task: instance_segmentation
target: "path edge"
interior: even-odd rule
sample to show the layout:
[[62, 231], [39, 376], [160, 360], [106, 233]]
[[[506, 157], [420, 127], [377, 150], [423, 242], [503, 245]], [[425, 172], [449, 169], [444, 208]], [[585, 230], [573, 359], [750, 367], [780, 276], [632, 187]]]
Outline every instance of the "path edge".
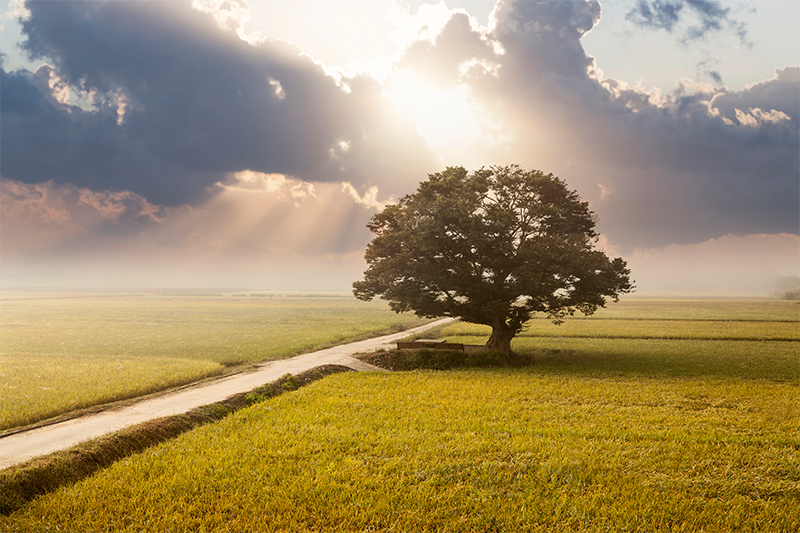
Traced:
[[207, 424], [216, 422], [240, 410], [294, 390], [335, 373], [358, 371], [347, 366], [335, 364], [328, 364], [315, 367], [296, 374], [286, 374], [277, 380], [258, 387], [248, 392], [235, 394], [221, 401], [199, 407], [181, 414], [150, 420], [76, 445], [70, 448], [34, 458], [0, 471], [0, 516], [6, 516], [23, 507], [35, 498], [84, 479], [122, 459], [179, 436], [184, 433]]

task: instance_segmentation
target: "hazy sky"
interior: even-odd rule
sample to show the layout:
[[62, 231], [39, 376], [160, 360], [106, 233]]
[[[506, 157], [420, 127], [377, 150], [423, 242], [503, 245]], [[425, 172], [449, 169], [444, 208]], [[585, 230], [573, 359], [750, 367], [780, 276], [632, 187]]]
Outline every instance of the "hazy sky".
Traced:
[[376, 209], [412, 191], [429, 174], [452, 164], [474, 168], [515, 163], [559, 175], [592, 204], [606, 251], [627, 258], [640, 292], [767, 293], [778, 276], [797, 275], [800, 267], [800, 6], [796, 1], [660, 0], [442, 1], [348, 0], [170, 1], [2, 1], [1, 160], [0, 283], [4, 287], [45, 284], [345, 289], [363, 272], [363, 251], [371, 236], [364, 226]]

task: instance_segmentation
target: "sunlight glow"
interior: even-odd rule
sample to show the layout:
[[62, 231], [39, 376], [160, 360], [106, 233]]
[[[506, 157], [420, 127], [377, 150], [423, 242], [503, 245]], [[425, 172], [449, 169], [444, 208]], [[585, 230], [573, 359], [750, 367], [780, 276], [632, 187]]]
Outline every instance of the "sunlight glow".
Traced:
[[468, 89], [462, 85], [451, 89], [438, 89], [423, 82], [418, 78], [408, 73], [396, 73], [389, 81], [385, 96], [403, 111], [411, 116], [430, 147], [436, 149], [453, 149], [473, 142], [481, 136], [481, 130]]
[[440, 1], [436, 4], [421, 4], [413, 14], [409, 8], [401, 9], [396, 3], [391, 7], [388, 14], [393, 30], [388, 34], [388, 38], [398, 50], [403, 50], [412, 42], [422, 39], [433, 41], [446, 24], [452, 15], [452, 11], [448, 9], [444, 1]]

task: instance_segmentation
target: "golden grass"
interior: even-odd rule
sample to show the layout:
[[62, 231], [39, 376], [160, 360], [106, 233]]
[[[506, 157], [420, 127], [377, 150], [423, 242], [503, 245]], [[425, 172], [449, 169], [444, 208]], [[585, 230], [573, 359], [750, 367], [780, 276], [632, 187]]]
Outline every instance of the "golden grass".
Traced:
[[54, 528], [83, 531], [194, 530], [229, 531], [369, 531], [796, 531], [800, 525], [800, 439], [797, 434], [798, 384], [762, 380], [617, 377], [599, 380], [590, 376], [539, 374], [535, 367], [527, 370], [428, 372], [333, 376], [294, 393], [261, 404], [121, 462], [90, 479], [37, 500], [9, 518], [4, 526], [8, 531]]

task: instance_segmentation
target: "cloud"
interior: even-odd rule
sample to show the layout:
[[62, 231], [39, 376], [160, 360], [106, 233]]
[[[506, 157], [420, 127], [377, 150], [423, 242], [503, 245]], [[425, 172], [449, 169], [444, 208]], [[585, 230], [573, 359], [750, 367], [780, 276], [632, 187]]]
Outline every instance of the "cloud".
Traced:
[[723, 85], [723, 80], [721, 74], [716, 68], [719, 63], [719, 61], [712, 58], [709, 58], [702, 61], [697, 64], [698, 78], [710, 78], [716, 85]]
[[158, 228], [177, 211], [173, 208], [168, 209], [152, 204], [142, 197], [128, 191], [95, 191], [70, 184], [58, 184], [51, 181], [38, 184], [29, 184], [5, 179], [0, 181], [0, 238], [6, 258], [17, 258], [41, 253], [59, 255], [81, 254], [87, 251], [96, 252], [120, 242], [135, 240], [141, 233]]
[[522, 71], [530, 81], [551, 74], [565, 77], [583, 77], [594, 61], [585, 54], [579, 39], [599, 22], [601, 15], [601, 6], [597, 0], [575, 0], [555, 1], [551, 0], [542, 2], [499, 1], [491, 15], [494, 22], [493, 36], [501, 45], [505, 52], [502, 63], [503, 69], [511, 75], [518, 75]]
[[[67, 2], [27, 2], [31, 14], [23, 23], [26, 50], [44, 63], [34, 72], [0, 70], [2, 89], [2, 236], [4, 263], [21, 258], [116, 257], [192, 257], [183, 265], [213, 263], [222, 270], [226, 257], [248, 266], [251, 280], [269, 255], [285, 257], [289, 275], [301, 256], [344, 257], [361, 251], [371, 237], [364, 226], [370, 212], [412, 190], [427, 174], [448, 165], [520, 164], [560, 175], [592, 205], [609, 249], [637, 258], [646, 270], [665, 257], [682, 260], [722, 242], [736, 244], [739, 255], [748, 244], [768, 243], [768, 235], [799, 234], [800, 67], [776, 65], [775, 75], [737, 91], [724, 87], [713, 59], [696, 65], [699, 81], [682, 78], [668, 94], [605, 77], [597, 61], [584, 50], [581, 39], [602, 20], [597, 0], [499, 0], [484, 28], [462, 10], [448, 11], [443, 2], [416, 12], [395, 12], [406, 28], [395, 37], [409, 43], [385, 80], [339, 72], [312, 59], [292, 43], [245, 34], [246, 3], [220, 1], [195, 10], [189, 2], [120, 2], [79, 0]], [[693, 38], [737, 27], [731, 13], [714, 2], [676, 1], [636, 3], [649, 9], [649, 27]], [[762, 235], [755, 242], [741, 236]]]
[[165, 209], [151, 204], [144, 198], [128, 191], [117, 192], [105, 191], [94, 191], [69, 184], [59, 185], [52, 182], [41, 184], [27, 184], [10, 180], [3, 180], [0, 184], [1, 209], [4, 221], [11, 224], [37, 222], [63, 224], [78, 222], [82, 226], [94, 226], [102, 222], [131, 225], [131, 221], [160, 222]]
[[405, 68], [416, 71], [442, 87], [452, 87], [458, 82], [462, 74], [473, 65], [479, 65], [495, 57], [491, 42], [486, 39], [475, 26], [474, 22], [465, 11], [455, 11], [433, 41], [419, 40], [412, 43], [404, 52], [398, 64], [399, 68]]
[[[528, 2], [507, 0], [498, 3], [493, 14], [494, 23], [487, 35], [462, 33], [462, 40], [490, 40], [494, 56], [485, 56], [488, 46], [481, 49], [481, 60], [498, 64], [494, 72], [480, 71], [459, 79], [510, 133], [504, 146], [492, 152], [497, 163], [515, 162], [559, 174], [589, 200], [600, 217], [600, 227], [615, 243], [628, 249], [704, 241], [731, 233], [797, 233], [800, 216], [797, 199], [800, 195], [798, 159], [798, 93], [800, 89], [800, 68], [788, 67], [776, 70], [776, 77], [736, 91], [683, 79], [671, 94], [645, 90], [618, 80], [604, 78], [593, 57], [586, 54], [579, 39], [600, 20], [599, 3], [585, 0]], [[441, 48], [438, 39], [426, 45], [430, 62], [438, 61], [443, 72], [468, 59]], [[438, 69], [430, 63], [419, 69], [419, 76]]]
[[373, 208], [379, 211], [384, 209], [389, 203], [393, 203], [391, 200], [386, 202], [377, 200], [378, 189], [375, 187], [370, 188], [365, 194], [361, 195], [358, 192], [350, 183], [346, 182], [342, 184], [342, 191], [349, 195], [358, 204], [371, 208]]
[[800, 68], [796, 67], [777, 68], [773, 78], [748, 85], [741, 91], [730, 91], [726, 89], [715, 91], [710, 102], [711, 106], [719, 111], [722, 116], [731, 120], [735, 117], [736, 109], [743, 110], [757, 108], [779, 110], [787, 115], [795, 128], [800, 127], [800, 101], [797, 89], [800, 84]]
[[[240, 37], [243, 4], [225, 4], [200, 11], [187, 2], [122, 2], [77, 0], [68, 2], [28, 2], [30, 16], [22, 21], [26, 52], [49, 63], [43, 72], [2, 72], [3, 96], [2, 177], [28, 183], [52, 181], [96, 189], [130, 191], [160, 205], [195, 204], [203, 200], [226, 174], [248, 170], [286, 175], [310, 182], [349, 182], [364, 189], [375, 185], [383, 192], [401, 191], [433, 169], [433, 157], [411, 123], [391, 113], [376, 82], [360, 77], [336, 80], [298, 48], [286, 42], [262, 39], [254, 44]], [[65, 85], [91, 99], [91, 109], [63, 103]], [[351, 147], [347, 153], [330, 154], [344, 141]], [[58, 84], [42, 84], [45, 74]], [[220, 9], [229, 6], [228, 15], [220, 17]]]
[[[130, 254], [135, 249], [153, 247], [179, 255], [187, 251], [199, 257], [247, 258], [278, 251], [289, 251], [310, 256], [349, 254], [363, 249], [371, 238], [365, 224], [369, 211], [351, 199], [355, 190], [350, 185], [345, 191], [340, 184], [311, 184], [282, 176], [245, 172], [227, 177], [215, 194], [194, 206], [160, 207], [131, 192], [98, 191], [50, 182], [39, 184], [27, 184], [10, 180], [0, 181], [2, 224], [0, 228], [4, 253], [15, 258], [33, 256], [40, 257], [108, 253]], [[364, 196], [361, 203], [373, 208], [379, 203], [374, 189]]]
[[661, 2], [657, 0], [652, 5], [645, 0], [640, 0], [626, 15], [626, 19], [639, 26], [654, 29], [663, 29], [671, 32], [680, 19], [680, 13], [684, 6], [681, 2]]
[[657, 30], [664, 30], [670, 33], [675, 32], [690, 12], [694, 16], [696, 24], [686, 28], [684, 33], [680, 40], [685, 45], [693, 41], [703, 40], [711, 33], [721, 31], [726, 27], [736, 34], [741, 44], [748, 46], [752, 46], [748, 39], [748, 33], [746, 24], [731, 17], [731, 9], [722, 7], [719, 2], [712, 0], [652, 0], [639, 0], [628, 12], [625, 18], [639, 28]]

